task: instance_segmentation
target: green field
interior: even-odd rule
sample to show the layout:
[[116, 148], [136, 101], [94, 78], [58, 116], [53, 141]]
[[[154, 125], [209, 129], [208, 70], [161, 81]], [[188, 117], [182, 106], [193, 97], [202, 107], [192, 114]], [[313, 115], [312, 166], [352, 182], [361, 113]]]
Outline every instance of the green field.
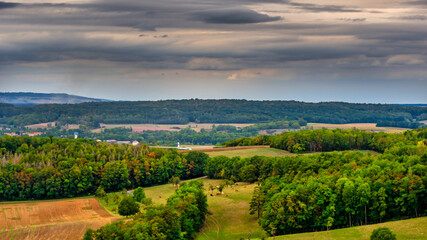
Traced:
[[[256, 148], [256, 146], [253, 148], [248, 147], [247, 149], [227, 150], [217, 151], [206, 151], [207, 154], [211, 157], [221, 156], [234, 157], [239, 156], [243, 158], [248, 157], [258, 156], [275, 157], [281, 157], [294, 156], [298, 155], [284, 150], [283, 150], [271, 148]], [[347, 150], [350, 151], [359, 151], [363, 153], [365, 153], [369, 152], [372, 154], [378, 154], [377, 152], [369, 150]], [[310, 153], [303, 153], [306, 154], [318, 154], [321, 152], [312, 152]]]
[[[255, 184], [238, 183], [234, 186], [223, 189], [224, 195], [216, 195], [217, 191], [216, 190], [214, 196], [210, 196], [209, 184], [218, 185], [223, 180], [202, 179], [208, 196], [208, 209], [213, 215], [208, 215], [205, 227], [200, 232], [197, 239], [234, 239], [247, 238], [249, 232], [252, 232], [252, 238], [263, 237], [263, 230], [257, 225], [256, 217], [249, 214], [249, 203]], [[171, 184], [164, 185], [145, 188], [146, 196], [152, 198], [154, 203], [161, 204], [165, 204], [168, 196], [169, 196], [177, 189]]]
[[218, 151], [206, 152], [210, 157], [214, 157], [222, 155], [224, 156], [231, 157], [239, 156], [243, 158], [244, 157], [252, 157], [258, 155], [258, 156], [277, 157], [281, 157], [297, 155], [287, 151], [271, 148], [248, 148], [248, 149], [226, 150], [222, 151]]
[[[336, 240], [369, 240], [371, 234], [374, 229], [381, 227], [388, 227], [392, 232], [396, 234], [397, 240], [405, 240], [409, 239], [414, 240], [423, 240], [427, 239], [427, 217], [403, 220], [371, 225], [349, 228], [334, 230], [327, 232], [318, 232], [297, 234], [289, 235], [279, 236], [274, 239], [278, 240], [327, 240], [331, 239]], [[268, 238], [273, 239], [275, 238]]]

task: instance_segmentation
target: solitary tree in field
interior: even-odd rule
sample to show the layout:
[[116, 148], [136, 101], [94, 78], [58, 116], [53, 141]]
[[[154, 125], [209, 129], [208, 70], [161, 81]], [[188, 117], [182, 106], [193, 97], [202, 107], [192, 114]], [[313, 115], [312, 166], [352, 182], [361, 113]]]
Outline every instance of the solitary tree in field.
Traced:
[[169, 180], [174, 186], [178, 187], [180, 183], [180, 181], [181, 181], [179, 177], [173, 177]]
[[146, 197], [144, 189], [142, 187], [138, 187], [138, 188], [134, 190], [133, 195], [135, 200], [138, 202], [142, 203], [145, 199]]
[[140, 207], [133, 197], [131, 196], [127, 196], [129, 197], [125, 197], [119, 204], [118, 209], [119, 214], [123, 216], [128, 216], [133, 215], [139, 212], [140, 208]]

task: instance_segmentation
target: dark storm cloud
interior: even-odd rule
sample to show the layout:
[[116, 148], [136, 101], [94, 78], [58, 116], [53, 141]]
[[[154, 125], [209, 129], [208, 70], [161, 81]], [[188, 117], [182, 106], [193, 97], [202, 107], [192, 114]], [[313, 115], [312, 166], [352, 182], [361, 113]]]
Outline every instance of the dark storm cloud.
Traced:
[[11, 2], [4, 2], [0, 1], [0, 10], [3, 9], [8, 8], [12, 8], [17, 6], [21, 4], [17, 3]]
[[[142, 1], [128, 0], [117, 2], [115, 1], [105, 0], [88, 3], [73, 4], [61, 3], [22, 4], [22, 8], [40, 12], [40, 14], [20, 14], [14, 13], [13, 17], [9, 18], [4, 17], [0, 19], [3, 23], [25, 24], [54, 25], [93, 26], [110, 26], [129, 27], [143, 30], [144, 31], [156, 31], [157, 28], [167, 27], [172, 28], [203, 28], [203, 24], [248, 24], [268, 22], [280, 20], [280, 17], [259, 13], [240, 5], [242, 1], [225, 1], [219, 0], [206, 2], [195, 0], [182, 1], [178, 3], [173, 3], [167, 0], [149, 1]], [[256, 1], [247, 0], [242, 2], [255, 4]], [[262, 2], [281, 2], [279, 1], [271, 0]]]
[[[309, 23], [280, 21], [281, 17], [262, 13], [241, 4], [279, 3], [290, 8], [283, 8], [291, 13], [295, 8], [313, 12], [329, 12], [358, 13], [361, 9], [332, 5], [323, 5], [285, 1], [217, 0], [204, 1], [196, 0], [183, 0], [178, 4], [167, 0], [147, 1], [132, 0], [118, 1], [103, 0], [84, 4], [24, 4], [18, 9], [35, 8], [27, 12], [13, 12], [10, 18], [6, 15], [0, 16], [0, 22], [12, 25], [27, 24], [54, 27], [59, 28], [58, 32], [71, 33], [63, 37], [53, 34], [41, 40], [14, 41], [12, 45], [17, 47], [0, 48], [0, 64], [27, 62], [49, 62], [78, 59], [89, 60], [99, 60], [117, 62], [143, 62], [145, 68], [186, 68], [196, 70], [217, 70], [224, 69], [219, 62], [231, 58], [234, 66], [228, 69], [243, 69], [255, 66], [280, 68], [289, 62], [317, 61], [353, 58], [357, 55], [385, 59], [391, 56], [402, 54], [414, 54], [426, 52], [421, 42], [427, 40], [427, 30], [417, 25], [409, 27], [404, 24], [367, 24], [364, 18], [346, 18], [334, 19], [336, 23]], [[207, 48], [193, 48], [190, 43], [184, 52], [180, 46], [174, 46], [175, 34], [162, 32], [156, 35], [144, 33], [135, 34], [141, 41], [130, 45], [122, 44], [117, 41], [95, 38], [84, 38], [71, 32], [80, 26], [126, 27], [146, 31], [161, 28], [169, 28], [177, 30], [195, 29], [228, 31], [233, 32], [233, 45], [226, 49], [219, 48], [211, 51]], [[327, 38], [331, 36], [344, 36], [367, 42], [361, 43], [331, 42], [308, 39], [315, 37]], [[203, 60], [201, 65], [193, 64], [188, 68], [186, 62], [197, 63], [194, 58], [216, 58], [215, 62]], [[276, 37], [262, 38], [263, 34], [276, 33]], [[93, 28], [87, 30], [82, 29], [80, 33], [90, 32]], [[191, 42], [197, 39], [186, 39]], [[154, 42], [146, 42], [147, 38]], [[337, 67], [336, 72], [342, 71]], [[356, 64], [363, 65], [363, 61]]]
[[281, 17], [272, 17], [266, 14], [261, 14], [255, 11], [248, 9], [236, 8], [231, 9], [215, 9], [193, 13], [194, 19], [208, 23], [223, 24], [244, 24], [257, 23], [277, 21], [281, 19]]

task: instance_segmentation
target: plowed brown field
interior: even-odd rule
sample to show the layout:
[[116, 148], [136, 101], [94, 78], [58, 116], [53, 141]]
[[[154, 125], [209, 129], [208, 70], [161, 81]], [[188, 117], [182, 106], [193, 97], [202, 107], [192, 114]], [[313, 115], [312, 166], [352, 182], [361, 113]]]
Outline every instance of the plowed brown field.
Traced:
[[87, 228], [97, 229], [103, 225], [121, 219], [110, 215], [105, 211], [96, 199], [92, 198], [81, 198], [77, 199], [70, 199], [54, 201], [37, 201], [12, 203], [0, 203], [0, 239], [31, 239], [38, 240], [47, 239], [51, 240], [55, 239], [68, 240], [81, 239]]

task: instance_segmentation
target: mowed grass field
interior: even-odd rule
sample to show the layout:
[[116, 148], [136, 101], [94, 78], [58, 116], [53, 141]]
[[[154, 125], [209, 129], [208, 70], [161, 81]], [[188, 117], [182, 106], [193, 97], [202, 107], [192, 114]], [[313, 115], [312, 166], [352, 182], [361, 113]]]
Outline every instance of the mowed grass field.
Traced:
[[[224, 148], [208, 150], [200, 150], [206, 153], [211, 157], [222, 156], [232, 157], [239, 156], [243, 158], [248, 157], [258, 156], [275, 157], [282, 157], [302, 155], [306, 155], [319, 154], [320, 152], [305, 153], [301, 154], [296, 154], [283, 150], [271, 148], [267, 146], [249, 146], [247, 147], [238, 147]], [[364, 153], [370, 152], [372, 154], [378, 154], [377, 152], [369, 150], [347, 150], [350, 151], [358, 151]]]
[[336, 124], [316, 123], [309, 123], [308, 122], [307, 127], [311, 127], [314, 129], [320, 129], [324, 128], [331, 129], [345, 129], [356, 128], [360, 130], [367, 131], [377, 132], [396, 133], [400, 133], [408, 130], [410, 130], [405, 128], [385, 127], [376, 127], [376, 123], [360, 123], [340, 124]]
[[74, 199], [69, 199], [49, 201], [4, 202], [0, 203], [0, 239], [11, 239], [52, 240], [56, 239], [67, 240], [73, 240], [82, 238], [87, 228], [91, 228], [96, 229], [106, 224], [121, 219], [112, 216], [102, 208], [98, 201], [94, 198], [76, 198]]
[[297, 155], [290, 152], [278, 149], [270, 148], [261, 148], [254, 146], [253, 148], [237, 149], [226, 149], [228, 148], [220, 149], [215, 149], [218, 151], [206, 151], [207, 154], [211, 157], [222, 156], [220, 155], [226, 156], [231, 158], [232, 157], [239, 156], [243, 158], [246, 157], [261, 156], [274, 157], [278, 157], [293, 156]]

